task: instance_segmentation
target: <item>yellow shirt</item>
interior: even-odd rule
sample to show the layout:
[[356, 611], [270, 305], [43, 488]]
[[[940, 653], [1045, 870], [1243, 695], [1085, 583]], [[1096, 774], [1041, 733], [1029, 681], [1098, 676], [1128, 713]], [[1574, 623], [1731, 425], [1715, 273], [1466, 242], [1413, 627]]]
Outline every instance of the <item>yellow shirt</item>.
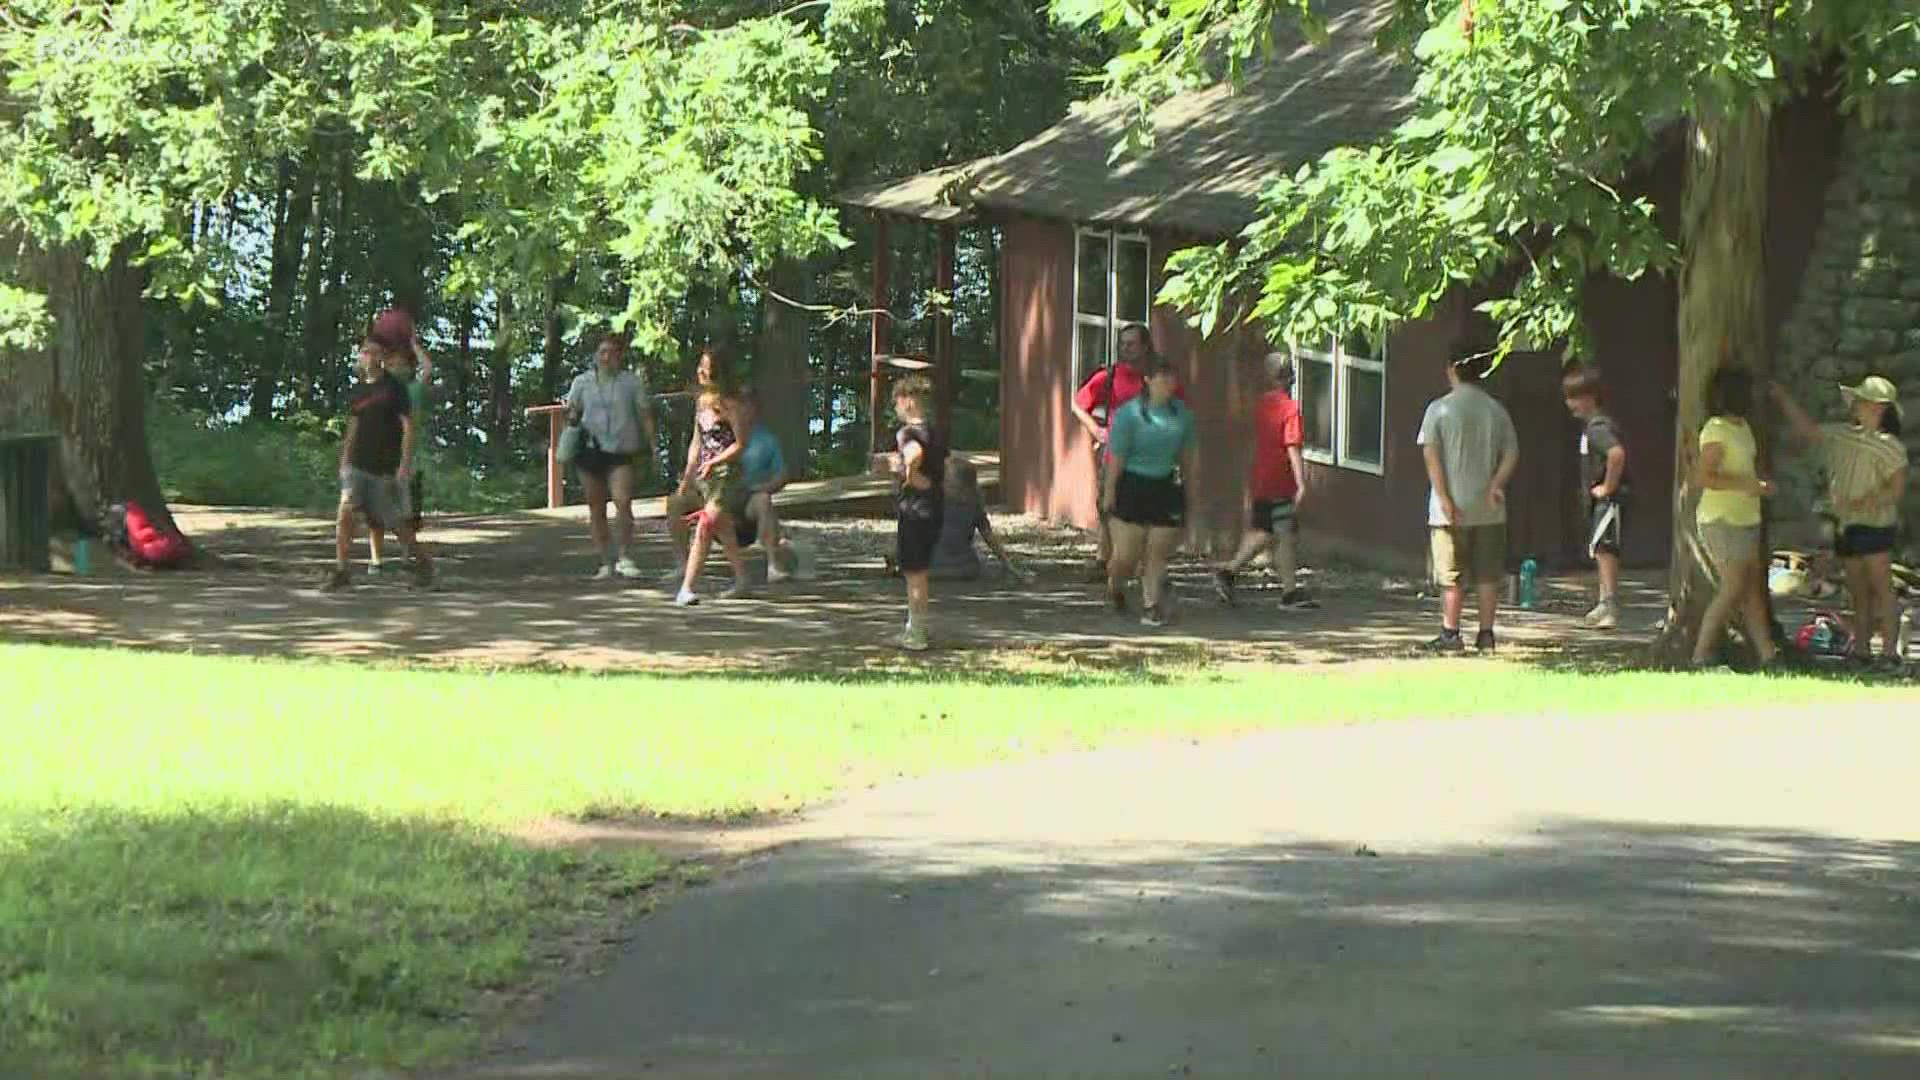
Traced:
[[[1716, 416], [1709, 419], [1700, 431], [1699, 444], [1703, 451], [1708, 445], [1718, 443], [1723, 447], [1719, 473], [1726, 479], [1749, 478], [1755, 477], [1756, 445], [1751, 429], [1743, 419]], [[1718, 524], [1736, 526], [1759, 526], [1762, 520], [1761, 498], [1757, 494], [1723, 489], [1708, 489], [1703, 491], [1698, 505], [1696, 517], [1699, 524]]]

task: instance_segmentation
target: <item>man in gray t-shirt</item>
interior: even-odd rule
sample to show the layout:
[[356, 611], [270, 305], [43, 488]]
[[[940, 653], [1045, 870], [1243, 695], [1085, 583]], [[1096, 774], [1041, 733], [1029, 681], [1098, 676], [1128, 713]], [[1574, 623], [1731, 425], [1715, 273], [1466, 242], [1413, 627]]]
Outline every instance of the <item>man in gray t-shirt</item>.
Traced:
[[1460, 629], [1466, 587], [1475, 588], [1479, 603], [1479, 629], [1474, 646], [1483, 653], [1494, 649], [1494, 625], [1506, 555], [1506, 489], [1518, 462], [1517, 434], [1507, 409], [1480, 385], [1485, 363], [1482, 357], [1461, 357], [1448, 364], [1449, 393], [1428, 405], [1418, 437], [1431, 487], [1428, 516], [1435, 583], [1443, 594], [1442, 633], [1427, 645], [1431, 651], [1458, 652], [1465, 648]]

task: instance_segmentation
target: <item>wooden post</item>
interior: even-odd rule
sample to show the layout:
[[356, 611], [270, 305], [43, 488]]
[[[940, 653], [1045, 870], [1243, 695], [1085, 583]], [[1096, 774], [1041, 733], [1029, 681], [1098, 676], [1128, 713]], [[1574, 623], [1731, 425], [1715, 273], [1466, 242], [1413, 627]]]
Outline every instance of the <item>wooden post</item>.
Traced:
[[950, 223], [940, 225], [936, 269], [936, 288], [947, 297], [949, 306], [936, 315], [933, 349], [935, 369], [936, 422], [943, 438], [952, 441], [952, 412], [957, 382], [957, 363], [952, 305], [955, 288], [955, 267], [957, 247], [957, 227]]
[[547, 475], [547, 505], [549, 509], [556, 509], [565, 505], [563, 468], [557, 456], [558, 442], [564, 430], [568, 408], [565, 403], [531, 407], [526, 410], [527, 417], [546, 415], [549, 425], [549, 440], [546, 453]]
[[877, 455], [882, 449], [883, 408], [885, 388], [882, 358], [889, 352], [890, 319], [889, 291], [890, 269], [889, 222], [884, 214], [875, 214], [873, 262], [871, 349], [869, 383], [870, 426], [871, 452]]

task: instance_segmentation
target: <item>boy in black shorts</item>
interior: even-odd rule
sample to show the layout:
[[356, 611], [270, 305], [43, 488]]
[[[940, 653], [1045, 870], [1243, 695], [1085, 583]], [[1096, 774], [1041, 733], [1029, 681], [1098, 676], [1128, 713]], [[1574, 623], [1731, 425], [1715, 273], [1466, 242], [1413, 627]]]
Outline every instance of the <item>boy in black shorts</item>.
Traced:
[[918, 374], [903, 378], [894, 388], [894, 408], [901, 425], [895, 435], [900, 463], [897, 515], [896, 560], [907, 583], [908, 617], [899, 645], [910, 651], [925, 651], [929, 646], [930, 570], [942, 528], [945, 469], [948, 450], [943, 437], [927, 419], [927, 406], [932, 390], [930, 380]]
[[1584, 625], [1591, 629], [1610, 630], [1618, 628], [1619, 612], [1617, 599], [1623, 531], [1623, 512], [1628, 493], [1627, 455], [1614, 423], [1604, 410], [1604, 391], [1599, 370], [1584, 366], [1567, 373], [1563, 379], [1563, 394], [1568, 411], [1583, 424], [1580, 442], [1583, 494], [1588, 509], [1587, 548], [1599, 571], [1598, 604], [1584, 616]]

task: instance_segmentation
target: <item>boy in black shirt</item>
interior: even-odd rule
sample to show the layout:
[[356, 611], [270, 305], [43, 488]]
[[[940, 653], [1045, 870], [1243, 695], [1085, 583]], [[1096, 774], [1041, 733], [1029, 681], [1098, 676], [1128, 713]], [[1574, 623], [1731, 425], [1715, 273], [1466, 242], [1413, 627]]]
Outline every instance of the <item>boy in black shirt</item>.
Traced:
[[1617, 598], [1623, 530], [1623, 508], [1628, 494], [1627, 455], [1613, 420], [1603, 411], [1604, 394], [1600, 371], [1587, 366], [1570, 371], [1563, 379], [1563, 394], [1570, 413], [1584, 424], [1581, 437], [1582, 482], [1588, 509], [1588, 553], [1599, 569], [1599, 603], [1585, 616], [1584, 624], [1591, 629], [1613, 630], [1618, 627], [1619, 615]]
[[907, 584], [908, 616], [900, 646], [910, 651], [925, 651], [929, 646], [927, 625], [930, 605], [930, 577], [933, 555], [943, 527], [945, 467], [949, 449], [925, 415], [932, 390], [930, 379], [918, 374], [904, 377], [894, 389], [894, 406], [901, 425], [896, 435], [900, 466], [897, 518], [896, 559]]
[[389, 342], [370, 335], [358, 351], [363, 380], [350, 392], [348, 425], [342, 446], [339, 472], [341, 491], [336, 527], [336, 564], [322, 587], [331, 592], [352, 586], [348, 563], [356, 517], [365, 516], [371, 527], [391, 530], [412, 557], [414, 584], [425, 589], [433, 583], [432, 562], [415, 532], [408, 491], [416, 434], [408, 388], [385, 370], [389, 357], [409, 351], [410, 342]]

